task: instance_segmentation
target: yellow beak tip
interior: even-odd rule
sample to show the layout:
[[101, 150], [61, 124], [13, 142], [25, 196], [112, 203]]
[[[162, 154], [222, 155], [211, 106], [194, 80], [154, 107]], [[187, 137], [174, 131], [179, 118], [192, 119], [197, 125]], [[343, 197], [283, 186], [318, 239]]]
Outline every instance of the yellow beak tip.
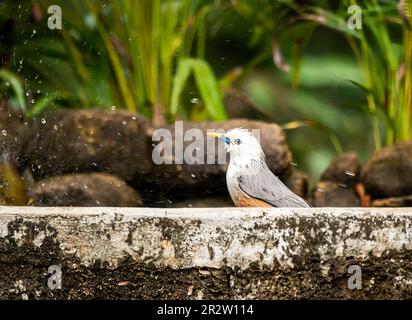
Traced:
[[222, 136], [222, 134], [215, 132], [207, 132], [207, 136], [213, 137], [214, 138], [218, 138]]

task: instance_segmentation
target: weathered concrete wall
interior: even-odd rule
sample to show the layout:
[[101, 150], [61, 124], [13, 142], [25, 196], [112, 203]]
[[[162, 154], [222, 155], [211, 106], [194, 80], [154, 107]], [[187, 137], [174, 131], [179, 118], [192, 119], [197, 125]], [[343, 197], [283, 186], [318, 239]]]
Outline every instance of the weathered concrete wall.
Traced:
[[[193, 209], [113, 208], [64, 208], [0, 207], [0, 298], [22, 299], [65, 298], [127, 298], [232, 299], [255, 298], [262, 299], [297, 298], [412, 298], [412, 208], [386, 209], [344, 209], [323, 208], [305, 209], [247, 209], [233, 208]], [[51, 290], [48, 286], [48, 268], [52, 265], [60, 265], [62, 269], [62, 289]], [[360, 265], [362, 272], [362, 289], [348, 289], [349, 265]]]

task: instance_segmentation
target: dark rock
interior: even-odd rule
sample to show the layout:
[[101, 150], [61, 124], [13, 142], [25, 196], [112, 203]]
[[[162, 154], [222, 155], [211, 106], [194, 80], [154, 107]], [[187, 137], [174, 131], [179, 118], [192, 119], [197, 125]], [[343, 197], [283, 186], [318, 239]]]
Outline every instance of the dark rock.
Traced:
[[139, 194], [120, 179], [112, 175], [101, 173], [92, 173], [90, 174], [74, 174], [52, 177], [35, 183], [31, 188], [28, 195], [32, 204], [39, 206], [98, 206], [121, 207], [127, 207], [142, 206], [142, 201]]
[[358, 181], [361, 168], [361, 166], [358, 160], [357, 154], [353, 152], [345, 153], [339, 156], [333, 161], [322, 175], [320, 180], [334, 182], [342, 184], [353, 187]]
[[281, 179], [288, 188], [296, 194], [305, 199], [307, 199], [308, 193], [308, 175], [304, 172], [300, 170], [294, 169], [292, 169], [290, 174], [285, 177], [280, 177]]
[[383, 148], [375, 152], [371, 158], [364, 166], [361, 173], [361, 181], [364, 185], [367, 193], [371, 195], [372, 199], [377, 199], [391, 197], [395, 197], [412, 194], [412, 141], [405, 142]]
[[354, 189], [332, 182], [322, 181], [317, 184], [317, 186], [314, 191], [310, 200], [311, 204], [315, 207], [358, 207], [360, 204], [360, 202], [354, 190]]
[[22, 114], [19, 112], [12, 111], [4, 101], [0, 99], [0, 162], [4, 162], [19, 167], [24, 163], [23, 151], [28, 140], [29, 127]]
[[361, 166], [355, 153], [346, 153], [337, 157], [329, 166], [322, 175], [321, 178], [311, 196], [311, 203], [316, 207], [356, 207], [360, 206], [360, 201], [355, 190], [355, 186], [359, 180]]
[[64, 110], [51, 113], [43, 118], [36, 119], [33, 124], [33, 138], [28, 149], [31, 167], [34, 175], [37, 179], [48, 176], [64, 173], [97, 171], [114, 174], [129, 182], [139, 176], [149, 173], [152, 167], [150, 141], [147, 136], [148, 126], [147, 120], [136, 114], [124, 111], [118, 111], [114, 112], [89, 109], [90, 110]]
[[372, 206], [375, 207], [411, 207], [412, 205], [412, 195], [407, 195], [409, 196], [394, 197], [382, 199], [377, 199], [372, 202]]

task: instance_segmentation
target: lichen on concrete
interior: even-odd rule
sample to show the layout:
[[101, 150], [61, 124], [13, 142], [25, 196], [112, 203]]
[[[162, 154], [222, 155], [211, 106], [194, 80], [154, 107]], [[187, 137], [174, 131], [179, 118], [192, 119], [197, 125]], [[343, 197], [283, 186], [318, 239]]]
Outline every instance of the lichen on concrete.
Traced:
[[[61, 298], [208, 298], [212, 299], [229, 298], [412, 298], [412, 210], [405, 208], [376, 209], [346, 208], [281, 209], [237, 208], [158, 209], [150, 208], [66, 208], [0, 207], [0, 298], [26, 299]], [[47, 287], [49, 265], [61, 265], [63, 278], [61, 290], [52, 290]], [[348, 289], [349, 265], [359, 265], [362, 270], [362, 290]]]

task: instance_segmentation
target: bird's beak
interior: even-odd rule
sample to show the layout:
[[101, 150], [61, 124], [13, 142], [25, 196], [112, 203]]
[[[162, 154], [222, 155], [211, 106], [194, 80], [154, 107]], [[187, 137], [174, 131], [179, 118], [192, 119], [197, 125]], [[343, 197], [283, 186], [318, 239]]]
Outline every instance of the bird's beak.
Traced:
[[211, 137], [219, 139], [219, 138], [223, 137], [223, 134], [222, 133], [212, 132], [207, 132], [207, 135]]
[[216, 138], [222, 141], [227, 145], [229, 145], [231, 141], [225, 134], [216, 132], [207, 132], [207, 135], [211, 137]]

